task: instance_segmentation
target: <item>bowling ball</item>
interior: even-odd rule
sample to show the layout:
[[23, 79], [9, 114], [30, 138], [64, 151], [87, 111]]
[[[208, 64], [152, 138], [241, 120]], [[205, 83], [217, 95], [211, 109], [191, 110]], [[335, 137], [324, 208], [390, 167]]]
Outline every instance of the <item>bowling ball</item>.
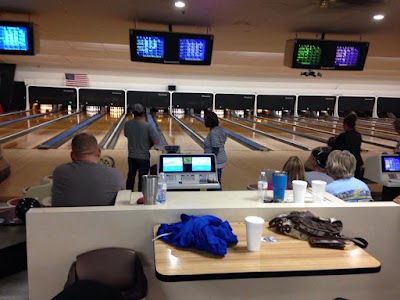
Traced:
[[16, 204], [15, 209], [15, 213], [17, 217], [21, 220], [25, 222], [25, 216], [27, 211], [31, 208], [36, 208], [41, 207], [41, 206], [40, 202], [33, 198], [23, 198]]
[[115, 167], [115, 163], [114, 159], [110, 156], [101, 156], [99, 159], [99, 163], [100, 163], [113, 168]]
[[141, 197], [137, 199], [137, 204], [144, 204], [144, 199], [145, 198]]
[[327, 145], [331, 147], [335, 144], [336, 140], [336, 137], [330, 137], [328, 140]]

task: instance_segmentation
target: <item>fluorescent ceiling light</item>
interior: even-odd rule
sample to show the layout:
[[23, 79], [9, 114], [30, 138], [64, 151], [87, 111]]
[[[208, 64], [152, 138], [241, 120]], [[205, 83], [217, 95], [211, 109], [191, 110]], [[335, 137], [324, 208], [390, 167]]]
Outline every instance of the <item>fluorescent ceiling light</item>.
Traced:
[[175, 3], [175, 7], [180, 8], [181, 8], [185, 7], [185, 3], [182, 1], [176, 1]]
[[374, 16], [373, 19], [376, 20], [380, 20], [384, 19], [384, 15], [380, 14], [378, 14]]

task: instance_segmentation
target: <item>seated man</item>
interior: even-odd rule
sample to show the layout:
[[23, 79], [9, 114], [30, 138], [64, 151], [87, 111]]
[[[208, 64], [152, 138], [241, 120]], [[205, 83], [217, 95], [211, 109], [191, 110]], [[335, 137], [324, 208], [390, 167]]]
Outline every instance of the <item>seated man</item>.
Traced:
[[329, 155], [329, 151], [319, 150], [318, 151], [317, 149], [312, 151], [313, 160], [311, 161], [312, 171], [309, 171], [305, 173], [305, 178], [309, 185], [311, 186], [313, 180], [319, 180], [324, 181], [328, 184], [334, 181], [334, 179], [328, 175], [327, 176], [325, 168], [326, 166], [326, 162]]
[[327, 192], [345, 201], [352, 202], [358, 202], [373, 201], [370, 190], [366, 184], [360, 180], [355, 178], [354, 175], [356, 168], [356, 157], [347, 150], [333, 150], [328, 157], [326, 167], [327, 173], [335, 180], [326, 186], [326, 192]]
[[52, 200], [52, 206], [59, 206], [63, 207], [70, 206], [91, 206], [114, 205], [115, 199], [118, 191], [124, 188], [124, 179], [122, 173], [116, 169], [98, 163], [101, 152], [96, 139], [93, 135], [86, 133], [80, 133], [73, 138], [71, 146], [72, 146], [71, 156], [72, 162], [66, 163], [56, 167], [53, 173]]

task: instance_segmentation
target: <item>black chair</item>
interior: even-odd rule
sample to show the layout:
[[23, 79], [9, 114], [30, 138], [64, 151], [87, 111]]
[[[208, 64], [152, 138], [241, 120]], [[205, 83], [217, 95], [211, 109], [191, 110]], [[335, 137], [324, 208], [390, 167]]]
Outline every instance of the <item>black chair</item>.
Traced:
[[103, 248], [84, 253], [78, 256], [76, 260], [72, 265], [69, 272], [67, 281], [65, 285], [65, 289], [77, 282], [83, 280], [88, 280], [97, 282], [109, 287], [120, 290], [124, 300], [130, 300], [143, 299], [147, 294], [147, 279], [144, 273], [142, 264], [136, 252], [132, 249], [118, 248]]
[[87, 280], [80, 280], [70, 285], [52, 299], [53, 300], [78, 300], [83, 299], [104, 300], [124, 300], [123, 296], [119, 290], [105, 285], [95, 281]]

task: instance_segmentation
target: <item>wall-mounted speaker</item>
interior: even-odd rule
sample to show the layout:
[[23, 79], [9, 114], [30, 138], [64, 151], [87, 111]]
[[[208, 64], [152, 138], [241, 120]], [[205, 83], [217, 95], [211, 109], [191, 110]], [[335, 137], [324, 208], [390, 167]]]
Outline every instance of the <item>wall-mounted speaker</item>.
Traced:
[[168, 85], [168, 91], [176, 91], [176, 86], [174, 85]]

